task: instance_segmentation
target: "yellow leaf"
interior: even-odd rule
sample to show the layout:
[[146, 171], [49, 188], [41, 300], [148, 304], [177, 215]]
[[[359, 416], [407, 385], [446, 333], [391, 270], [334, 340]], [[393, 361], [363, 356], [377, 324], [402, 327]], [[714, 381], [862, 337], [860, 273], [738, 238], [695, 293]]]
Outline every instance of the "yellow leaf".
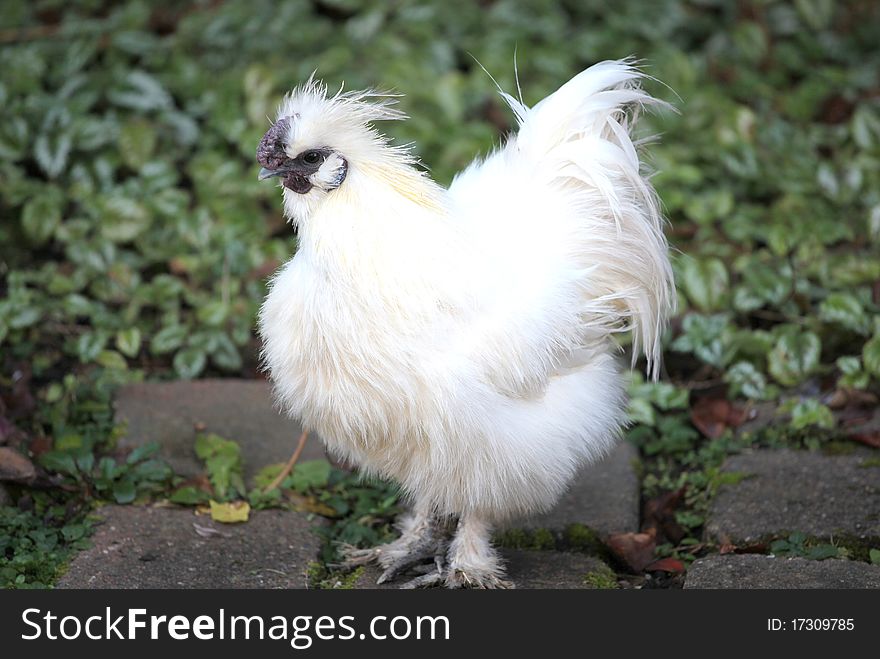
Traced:
[[250, 505], [245, 501], [238, 501], [226, 503], [221, 503], [211, 500], [210, 502], [211, 518], [215, 521], [223, 523], [236, 523], [248, 521], [250, 509]]
[[301, 512], [308, 512], [331, 518], [339, 517], [338, 513], [335, 509], [311, 496], [305, 496], [294, 493], [289, 493], [288, 498], [292, 504], [294, 510]]

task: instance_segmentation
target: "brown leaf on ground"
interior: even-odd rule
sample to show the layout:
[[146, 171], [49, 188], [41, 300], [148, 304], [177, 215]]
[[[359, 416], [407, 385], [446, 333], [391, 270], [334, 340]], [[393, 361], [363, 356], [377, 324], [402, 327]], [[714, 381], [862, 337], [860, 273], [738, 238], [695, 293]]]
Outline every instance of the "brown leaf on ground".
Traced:
[[677, 522], [675, 514], [683, 500], [686, 488], [682, 487], [678, 490], [667, 492], [646, 502], [644, 506], [643, 515], [644, 520], [643, 531], [654, 529], [657, 535], [664, 538], [677, 545], [687, 534], [686, 530]]
[[743, 424], [748, 418], [748, 412], [746, 408], [734, 404], [724, 398], [704, 397], [695, 402], [691, 409], [691, 421], [705, 436], [711, 439], [717, 439], [729, 428], [735, 428]]
[[747, 545], [739, 546], [735, 548], [735, 553], [740, 554], [767, 554], [770, 545], [766, 542], [758, 542]]
[[26, 434], [13, 423], [12, 420], [0, 412], [0, 445], [19, 446], [26, 438]]
[[686, 569], [684, 563], [678, 559], [668, 557], [651, 562], [644, 570], [649, 572], [660, 571], [670, 573], [683, 573]]
[[646, 566], [655, 561], [654, 551], [656, 546], [656, 532], [653, 528], [643, 533], [620, 533], [611, 535], [606, 539], [606, 544], [615, 557], [625, 564], [635, 572], [642, 572]]
[[878, 402], [877, 396], [871, 392], [848, 388], [837, 388], [823, 402], [832, 409], [857, 408], [874, 408]]
[[28, 458], [17, 451], [7, 447], [0, 447], [0, 481], [6, 481], [24, 484], [31, 484], [37, 479], [37, 472], [36, 468]]
[[868, 430], [860, 432], [848, 433], [847, 438], [860, 443], [876, 448], [880, 448], [880, 429], [876, 430]]
[[208, 494], [213, 494], [213, 489], [207, 475], [203, 474], [199, 474], [183, 481], [178, 486], [178, 488], [187, 487], [192, 487]]
[[22, 419], [30, 416], [36, 407], [36, 400], [31, 391], [31, 374], [30, 365], [18, 363], [12, 367], [11, 386], [0, 391], [0, 395], [3, 399], [5, 409], [4, 414], [12, 420]]
[[736, 549], [736, 546], [730, 543], [725, 543], [720, 545], [719, 549], [719, 553], [722, 555], [728, 554], [735, 553]]
[[52, 450], [54, 442], [52, 437], [42, 435], [35, 437], [29, 442], [28, 447], [30, 452], [35, 458], [51, 450]]
[[286, 497], [291, 503], [294, 510], [301, 512], [308, 512], [331, 518], [339, 517], [339, 513], [334, 508], [312, 496], [306, 496], [293, 492], [287, 492]]

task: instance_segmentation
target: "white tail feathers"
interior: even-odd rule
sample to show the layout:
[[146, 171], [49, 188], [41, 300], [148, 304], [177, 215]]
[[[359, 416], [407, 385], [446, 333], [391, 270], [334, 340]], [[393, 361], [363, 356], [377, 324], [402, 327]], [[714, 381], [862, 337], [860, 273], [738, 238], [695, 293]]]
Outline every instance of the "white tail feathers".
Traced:
[[536, 175], [545, 176], [571, 197], [571, 203], [577, 206], [576, 260], [589, 273], [584, 282], [586, 322], [591, 326], [602, 325], [609, 332], [632, 329], [634, 361], [644, 351], [650, 375], [657, 378], [661, 351], [660, 340], [667, 319], [675, 304], [674, 286], [658, 199], [648, 179], [643, 175], [631, 131], [642, 106], [665, 105], [639, 88], [639, 80], [644, 77], [629, 60], [601, 62], [581, 73], [530, 109], [508, 94], [501, 93], [518, 118], [520, 128], [513, 144], [519, 159], [534, 163]]

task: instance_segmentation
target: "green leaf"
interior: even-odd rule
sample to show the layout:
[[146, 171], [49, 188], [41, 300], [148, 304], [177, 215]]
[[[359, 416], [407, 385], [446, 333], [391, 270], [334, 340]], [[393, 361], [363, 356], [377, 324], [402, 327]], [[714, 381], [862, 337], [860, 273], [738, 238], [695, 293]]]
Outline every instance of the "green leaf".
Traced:
[[836, 424], [833, 414], [829, 408], [815, 399], [808, 399], [797, 402], [791, 409], [791, 427], [795, 429], [802, 429], [811, 426], [817, 426], [821, 428], [830, 429], [834, 428]]
[[820, 318], [828, 322], [833, 322], [860, 334], [867, 335], [870, 331], [870, 321], [860, 301], [854, 296], [848, 293], [832, 293], [821, 303], [819, 311]]
[[255, 475], [253, 479], [253, 483], [255, 487], [261, 490], [266, 488], [283, 470], [286, 464], [282, 462], [268, 465], [260, 469]]
[[876, 334], [863, 346], [862, 357], [865, 369], [869, 373], [876, 378], [880, 378], [880, 334]]
[[681, 263], [681, 269], [680, 284], [692, 305], [702, 311], [713, 311], [718, 310], [726, 306], [729, 295], [729, 275], [723, 262], [718, 258], [684, 258]]
[[108, 340], [106, 333], [99, 331], [91, 331], [83, 334], [76, 340], [76, 353], [82, 363], [86, 363], [93, 362], [103, 350]]
[[161, 460], [153, 459], [141, 462], [136, 465], [132, 471], [132, 477], [139, 481], [162, 482], [168, 480], [173, 476], [173, 472], [167, 463]]
[[21, 219], [23, 229], [26, 236], [30, 242], [36, 245], [41, 245], [47, 242], [55, 233], [61, 222], [63, 201], [61, 195], [54, 187], [48, 186], [41, 194], [28, 201], [23, 209]]
[[138, 200], [123, 196], [113, 195], [104, 198], [101, 203], [101, 221], [99, 226], [102, 236], [113, 243], [124, 243], [129, 242], [140, 236], [150, 227], [152, 220], [147, 208]]
[[72, 145], [71, 135], [65, 132], [60, 132], [54, 131], [46, 131], [40, 134], [36, 139], [34, 147], [34, 156], [37, 163], [50, 180], [57, 178], [66, 167]]
[[830, 544], [821, 544], [807, 548], [804, 554], [805, 557], [811, 560], [825, 560], [829, 558], [834, 558], [838, 556], [839, 552], [838, 548]]
[[217, 300], [206, 303], [197, 310], [196, 316], [198, 320], [205, 325], [216, 327], [223, 325], [229, 314], [229, 305], [221, 301]]
[[880, 549], [873, 548], [869, 550], [869, 554], [870, 562], [876, 565], [880, 565]]
[[213, 351], [211, 353], [211, 360], [217, 367], [227, 371], [237, 371], [241, 369], [243, 364], [242, 357], [239, 350], [228, 336], [224, 333], [217, 336], [217, 341]]
[[136, 488], [134, 482], [127, 478], [125, 478], [115, 483], [113, 487], [113, 496], [117, 503], [122, 504], [131, 503], [136, 497]]
[[43, 453], [38, 457], [38, 461], [42, 466], [48, 470], [71, 475], [77, 474], [78, 470], [73, 456], [69, 453], [56, 450]]
[[290, 488], [296, 490], [301, 493], [306, 493], [308, 490], [322, 488], [327, 485], [331, 471], [331, 465], [325, 460], [313, 460], [299, 463], [295, 466], [293, 471], [285, 480], [282, 484], [282, 488]]
[[123, 84], [110, 90], [107, 95], [111, 102], [121, 107], [143, 111], [170, 108], [173, 104], [171, 97], [162, 84], [153, 76], [142, 70], [133, 70], [126, 76]]
[[97, 363], [105, 368], [119, 370], [126, 370], [128, 365], [124, 357], [118, 352], [111, 350], [101, 350], [95, 359]]
[[241, 475], [241, 468], [240, 447], [236, 442], [224, 439], [216, 434], [199, 434], [196, 439], [195, 447], [196, 453], [205, 463], [208, 475], [218, 500], [224, 500], [235, 494], [244, 495], [245, 490]]
[[207, 356], [204, 350], [198, 347], [188, 347], [176, 353], [173, 360], [173, 365], [177, 374], [183, 379], [191, 379], [197, 377], [205, 368], [207, 360]]
[[816, 30], [820, 30], [828, 25], [832, 16], [834, 5], [833, 0], [795, 0], [795, 5], [800, 15], [811, 29]]
[[21, 306], [14, 310], [8, 318], [4, 319], [10, 329], [21, 329], [32, 326], [38, 322], [42, 317], [42, 310], [36, 306]]
[[772, 397], [776, 392], [769, 388], [763, 373], [757, 370], [754, 365], [749, 362], [742, 361], [735, 364], [728, 369], [724, 376], [724, 381], [730, 385], [732, 396], [741, 395], [747, 398], [759, 400], [765, 400]]
[[137, 118], [125, 123], [120, 130], [118, 145], [123, 162], [132, 169], [139, 170], [149, 161], [154, 152], [157, 139], [156, 132], [151, 123], [143, 119]]
[[770, 373], [777, 381], [786, 386], [793, 386], [800, 383], [810, 375], [815, 372], [819, 365], [821, 352], [821, 342], [818, 336], [811, 332], [795, 327], [789, 327], [778, 339], [773, 349], [768, 356], [768, 368]]
[[175, 491], [169, 498], [171, 502], [183, 505], [197, 505], [206, 503], [211, 499], [209, 494], [193, 486], [185, 486]]
[[649, 400], [636, 398], [629, 401], [628, 413], [628, 417], [631, 423], [652, 426], [656, 425], [656, 414], [653, 406]]
[[151, 351], [154, 355], [161, 355], [175, 350], [181, 346], [186, 338], [188, 333], [188, 328], [182, 325], [171, 325], [160, 330], [152, 339], [150, 347]]
[[723, 368], [732, 358], [734, 354], [731, 345], [733, 335], [730, 319], [726, 314], [717, 314], [709, 316], [692, 313], [686, 316], [682, 323], [682, 334], [674, 340], [671, 346], [673, 350], [684, 352], [691, 352], [704, 362], [718, 368]]
[[136, 327], [132, 327], [127, 329], [118, 331], [115, 338], [116, 345], [119, 351], [128, 357], [133, 358], [140, 352], [141, 342], [141, 331]]
[[132, 465], [155, 455], [161, 450], [161, 446], [158, 442], [154, 441], [135, 447], [129, 454], [126, 459], [127, 464]]

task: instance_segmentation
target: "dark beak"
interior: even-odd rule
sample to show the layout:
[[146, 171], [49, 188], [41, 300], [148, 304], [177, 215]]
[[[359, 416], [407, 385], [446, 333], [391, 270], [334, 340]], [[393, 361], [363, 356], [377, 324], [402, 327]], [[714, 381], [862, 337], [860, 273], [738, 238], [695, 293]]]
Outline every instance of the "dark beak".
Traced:
[[258, 179], [260, 181], [270, 178], [274, 177], [281, 176], [286, 172], [282, 169], [271, 170], [264, 167], [259, 170]]

